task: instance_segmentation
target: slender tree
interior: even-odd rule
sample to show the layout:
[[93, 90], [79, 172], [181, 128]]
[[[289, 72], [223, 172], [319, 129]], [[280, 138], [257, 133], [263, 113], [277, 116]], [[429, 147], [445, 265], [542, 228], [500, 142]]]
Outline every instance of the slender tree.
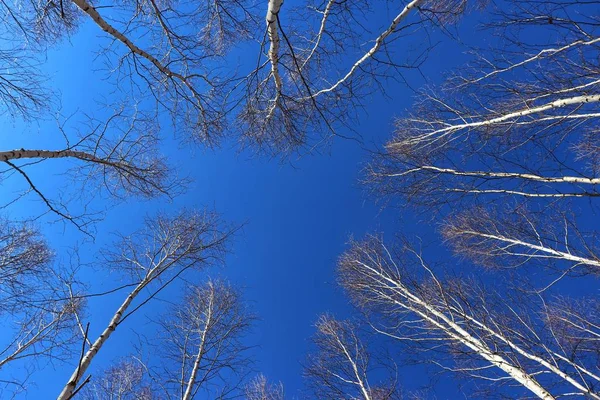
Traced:
[[[185, 179], [179, 179], [171, 173], [165, 159], [158, 154], [159, 139], [156, 125], [150, 117], [139, 112], [120, 108], [105, 121], [92, 119], [76, 130], [60, 125], [56, 133], [63, 138], [64, 146], [53, 148], [26, 148], [0, 151], [0, 161], [7, 167], [0, 171], [0, 178], [21, 180], [23, 189], [13, 197], [8, 199], [1, 207], [8, 207], [13, 203], [28, 195], [38, 197], [47, 212], [62, 220], [72, 223], [79, 229], [87, 233], [91, 231], [90, 224], [100, 217], [97, 212], [87, 207], [90, 201], [98, 197], [107, 196], [117, 201], [131, 195], [146, 198], [162, 195], [173, 196], [183, 191], [185, 187]], [[44, 185], [44, 177], [40, 178], [41, 168], [40, 163], [57, 163], [61, 158], [71, 162], [63, 164], [71, 181], [67, 187], [58, 187], [60, 195], [51, 195], [58, 190], [53, 186]], [[77, 205], [72, 204], [75, 200], [79, 200]]]
[[248, 346], [243, 342], [252, 322], [253, 317], [242, 302], [239, 292], [227, 283], [210, 280], [205, 283], [191, 287], [182, 302], [171, 309], [160, 322], [158, 346], [155, 352], [159, 356], [157, 365], [163, 366], [154, 368], [155, 380], [162, 380], [165, 390], [177, 398], [188, 400], [205, 396], [217, 399], [233, 398], [239, 395], [239, 391], [248, 373], [250, 360], [246, 352]]
[[[465, 282], [458, 279], [440, 280], [418, 252], [406, 247], [400, 254], [394, 255], [378, 238], [372, 237], [364, 242], [354, 242], [351, 249], [342, 256], [339, 265], [340, 280], [354, 301], [371, 315], [371, 324], [375, 331], [397, 341], [399, 346], [410, 345], [431, 355], [450, 354], [454, 358], [443, 361], [433, 360], [445, 370], [466, 374], [471, 379], [492, 383], [497, 391], [505, 383], [517, 384], [537, 397], [543, 399], [553, 399], [568, 395], [574, 395], [592, 399], [600, 398], [597, 387], [600, 377], [594, 354], [563, 346], [573, 336], [563, 334], [569, 330], [556, 329], [556, 322], [561, 320], [556, 306], [566, 311], [567, 321], [576, 321], [577, 317], [559, 305], [535, 307], [531, 298], [515, 300], [508, 291], [499, 294], [478, 285], [476, 281]], [[598, 323], [584, 317], [587, 323], [593, 326]]]
[[245, 398], [248, 400], [284, 400], [284, 389], [282, 383], [275, 384], [271, 384], [264, 375], [260, 374], [245, 386]]
[[458, 213], [445, 222], [442, 229], [443, 236], [451, 245], [456, 253], [486, 267], [513, 269], [527, 267], [542, 269], [548, 273], [548, 284], [554, 283], [566, 276], [599, 275], [600, 261], [597, 255], [597, 239], [595, 231], [582, 232], [575, 223], [575, 219], [570, 212], [555, 213], [552, 217], [542, 212], [533, 212], [524, 207], [505, 207], [488, 210], [478, 207]]
[[[374, 161], [369, 174], [377, 192], [389, 194], [399, 194], [418, 205], [437, 206], [460, 200], [482, 199], [488, 202], [497, 198], [513, 197], [525, 201], [590, 198], [598, 196], [597, 159], [597, 127], [600, 74], [596, 61], [600, 47], [598, 24], [593, 22], [598, 2], [567, 1], [563, 2], [505, 1], [492, 5], [488, 24], [491, 46], [479, 50], [471, 64], [450, 76], [441, 88], [422, 90], [411, 113], [397, 121], [395, 136], [386, 146], [383, 154]], [[536, 41], [537, 34], [550, 39], [543, 43]], [[521, 35], [523, 29], [528, 29], [531, 34]], [[584, 16], [581, 22], [573, 14]]]
[[54, 267], [53, 255], [38, 231], [30, 225], [19, 224], [2, 219], [0, 223], [0, 316], [3, 321], [2, 338], [0, 344], [0, 380], [16, 391], [26, 388], [26, 372], [52, 361], [65, 360], [72, 356], [73, 345], [77, 342], [77, 326], [74, 314], [79, 311], [82, 305], [82, 300], [71, 300], [66, 291], [62, 289], [62, 281]]
[[[430, 45], [419, 43], [421, 49], [411, 53], [394, 54], [393, 41], [413, 46], [423, 36], [414, 33], [417, 28], [432, 22], [439, 24], [464, 11], [464, 1], [406, 1], [396, 6], [390, 21], [363, 46], [365, 36], [372, 35], [366, 28], [371, 22], [368, 17], [372, 10], [371, 3], [362, 0], [342, 1], [319, 1], [308, 7], [293, 9], [280, 0], [269, 0], [265, 20], [266, 28], [256, 69], [246, 77], [247, 93], [244, 97], [244, 107], [238, 119], [244, 124], [245, 138], [275, 152], [286, 152], [307, 144], [314, 144], [335, 135], [339, 126], [348, 126], [362, 104], [362, 99], [373, 90], [384, 90], [386, 79], [397, 79], [403, 70], [417, 68], [425, 58]], [[310, 138], [310, 131], [321, 132], [321, 138]]]
[[119, 326], [131, 315], [153, 299], [158, 293], [189, 269], [201, 269], [221, 262], [230, 232], [221, 230], [221, 224], [217, 216], [211, 213], [194, 213], [184, 212], [172, 218], [161, 216], [147, 220], [144, 229], [129, 237], [124, 237], [110, 249], [106, 251], [103, 262], [107, 268], [127, 273], [135, 282], [128, 286], [131, 290], [115, 311], [111, 319], [97, 338], [89, 341], [89, 346], [82, 356], [58, 398], [67, 400], [78, 389], [78, 385], [86, 378], [86, 372], [97, 354]]
[[400, 398], [395, 382], [376, 386], [369, 383], [368, 375], [374, 368], [374, 363], [368, 350], [358, 336], [357, 329], [350, 321], [339, 321], [328, 315], [322, 315], [316, 324], [317, 332], [313, 339], [317, 349], [315, 354], [310, 357], [304, 372], [309, 384], [317, 398], [380, 400]]
[[[216, 75], [219, 59], [230, 45], [248, 36], [255, 25], [252, 1], [220, 0], [196, 3], [183, 0], [165, 3], [152, 0], [141, 2], [114, 2], [101, 7], [83, 0], [41, 3], [27, 0], [22, 2], [4, 2], [0, 5], [7, 30], [15, 41], [20, 40], [28, 44], [52, 44], [73, 32], [85, 21], [93, 22], [107, 37], [96, 50], [105, 56], [109, 78], [118, 88], [118, 93], [126, 93], [139, 101], [148, 100], [146, 104], [171, 117], [182, 137], [215, 144], [223, 129], [225, 109], [224, 96], [227, 79]], [[11, 93], [27, 93], [28, 84], [18, 85], [24, 79], [10, 76], [2, 80], [9, 89], [13, 82]], [[6, 96], [9, 104], [26, 107], [24, 100], [31, 102], [40, 96]], [[113, 11], [107, 15], [106, 6]]]

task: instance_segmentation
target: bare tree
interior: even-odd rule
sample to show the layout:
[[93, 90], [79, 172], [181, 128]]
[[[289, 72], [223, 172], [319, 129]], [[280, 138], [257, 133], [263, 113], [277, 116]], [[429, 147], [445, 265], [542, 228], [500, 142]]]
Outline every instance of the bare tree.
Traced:
[[238, 291], [223, 282], [210, 280], [203, 284], [191, 286], [180, 303], [172, 305], [160, 321], [156, 335], [143, 346], [144, 352], [152, 354], [149, 358], [141, 356], [133, 356], [119, 362], [104, 372], [103, 376], [92, 380], [83, 390], [87, 397], [96, 399], [113, 398], [177, 398], [186, 400], [206, 396], [217, 399], [237, 398], [240, 394], [241, 384], [247, 376], [250, 359], [244, 354], [248, 348], [243, 342], [253, 318], [242, 302]]
[[317, 332], [313, 340], [317, 349], [315, 354], [310, 357], [304, 372], [305, 377], [309, 380], [309, 384], [317, 398], [355, 399], [374, 400], [396, 399], [400, 397], [394, 380], [389, 384], [373, 386], [369, 383], [368, 374], [375, 367], [369, 351], [358, 336], [356, 327], [348, 321], [338, 321], [328, 315], [322, 315], [316, 324]]
[[124, 359], [107, 369], [97, 378], [93, 379], [84, 388], [81, 393], [81, 398], [89, 400], [111, 400], [115, 399], [126, 400], [148, 400], [161, 398], [155, 394], [152, 382], [147, 382], [146, 370], [144, 365], [136, 359]]
[[[184, 190], [186, 181], [171, 173], [164, 158], [157, 153], [159, 139], [156, 125], [152, 118], [135, 110], [131, 112], [122, 108], [117, 110], [105, 122], [91, 118], [82, 127], [74, 128], [59, 125], [58, 132], [64, 142], [64, 146], [53, 149], [37, 148], [28, 148], [0, 151], [0, 159], [6, 167], [0, 174], [3, 179], [14, 177], [23, 182], [23, 189], [1, 206], [5, 208], [30, 194], [37, 197], [49, 213], [61, 220], [74, 224], [78, 229], [87, 233], [91, 230], [90, 224], [99, 218], [98, 212], [88, 208], [89, 202], [95, 198], [107, 195], [117, 201], [129, 195], [150, 198], [160, 195], [173, 196]], [[72, 162], [71, 166], [67, 165], [67, 174], [72, 180], [67, 187], [60, 187], [60, 195], [53, 199], [51, 193], [57, 191], [55, 186], [44, 185], [45, 177], [39, 178], [41, 163], [64, 159]], [[79, 200], [77, 205], [71, 204], [74, 200]]]
[[598, 322], [600, 319], [600, 304], [597, 299], [590, 298], [586, 298], [575, 300], [564, 297], [559, 297], [544, 305], [543, 316], [551, 330], [553, 335], [565, 353], [570, 354], [584, 355], [586, 360], [590, 360], [591, 365], [597, 365], [600, 358], [600, 348], [597, 343], [600, 338], [600, 326]]
[[212, 213], [196, 213], [184, 212], [172, 218], [160, 216], [154, 219], [147, 219], [144, 229], [131, 236], [125, 237], [104, 253], [103, 265], [107, 268], [128, 274], [135, 282], [124, 287], [132, 288], [114, 314], [104, 330], [96, 339], [89, 342], [89, 347], [82, 356], [77, 366], [60, 394], [58, 399], [68, 399], [78, 388], [94, 358], [119, 326], [131, 315], [153, 299], [158, 293], [189, 269], [200, 269], [221, 262], [226, 248], [226, 242], [232, 231], [223, 231], [218, 217]]
[[250, 360], [246, 354], [248, 347], [243, 341], [251, 326], [253, 318], [243, 303], [239, 292], [227, 283], [210, 280], [204, 284], [190, 287], [183, 301], [175, 306], [161, 319], [158, 338], [154, 343], [160, 343], [154, 352], [158, 356], [154, 363], [150, 359], [155, 380], [160, 380], [165, 390], [171, 397], [186, 400], [206, 396], [217, 399], [233, 398], [239, 395], [241, 385], [248, 373]]
[[[215, 144], [225, 124], [225, 96], [228, 77], [217, 76], [219, 60], [230, 45], [248, 37], [255, 24], [252, 1], [218, 0], [196, 3], [183, 0], [166, 2], [154, 1], [114, 2], [102, 5], [103, 10], [85, 0], [50, 2], [28, 0], [13, 3], [9, 1], [0, 4], [1, 18], [7, 25], [12, 41], [21, 40], [30, 47], [34, 44], [48, 45], [75, 31], [83, 21], [89, 20], [96, 24], [108, 37], [97, 51], [105, 56], [110, 81], [118, 87], [118, 93], [127, 93], [138, 101], [147, 100], [145, 104], [159, 112], [169, 115], [177, 130], [185, 138]], [[22, 89], [20, 93], [31, 93], [25, 90], [31, 85], [17, 85], [24, 80], [22, 75], [14, 79], [14, 74], [0, 81]], [[41, 96], [22, 97], [8, 96], [7, 101], [18, 108]]]
[[[458, 200], [483, 198], [488, 202], [497, 198], [516, 197], [526, 201], [589, 198], [598, 196], [597, 157], [597, 127], [600, 74], [596, 61], [600, 47], [600, 40], [596, 13], [598, 2], [541, 2], [527, 0], [520, 2], [500, 2], [492, 10], [493, 17], [488, 22], [491, 46], [477, 51], [475, 61], [450, 77], [440, 89], [425, 89], [418, 95], [416, 104], [409, 115], [398, 120], [395, 137], [387, 144], [384, 154], [375, 161], [370, 169], [370, 178], [375, 184], [375, 190], [387, 194], [399, 194], [412, 202], [429, 206], [444, 204]], [[534, 32], [549, 38], [552, 42], [537, 43]], [[522, 34], [523, 29], [531, 29], [532, 35]]]
[[271, 384], [264, 375], [260, 374], [245, 386], [245, 396], [246, 400], [284, 400], [284, 389], [282, 383], [275, 384]]
[[62, 281], [54, 267], [53, 255], [48, 246], [39, 233], [31, 225], [15, 223], [2, 218], [0, 225], [0, 316], [3, 321], [3, 332], [0, 347], [0, 380], [10, 386], [24, 389], [26, 384], [26, 373], [14, 378], [8, 378], [13, 373], [19, 371], [23, 372], [39, 366], [48, 361], [68, 359], [73, 353], [73, 346], [77, 340], [77, 325], [73, 314], [80, 310], [83, 301], [70, 299], [66, 292], [61, 289]]
[[598, 240], [595, 232], [581, 232], [575, 223], [576, 219], [568, 212], [559, 213], [549, 216], [542, 212], [536, 213], [522, 207], [508, 207], [488, 210], [478, 207], [458, 213], [447, 220], [442, 227], [443, 236], [450, 243], [457, 254], [464, 256], [481, 265], [489, 267], [514, 269], [527, 266], [545, 270], [549, 272], [553, 271], [559, 275], [549, 283], [554, 283], [566, 275], [580, 276], [589, 274], [598, 275], [600, 264], [596, 249]]
[[43, 88], [43, 83], [44, 79], [38, 69], [39, 62], [24, 50], [13, 44], [5, 44], [0, 40], [0, 61], [4, 67], [4, 71], [0, 75], [0, 115], [10, 114], [13, 117], [24, 116], [27, 120], [37, 115], [50, 101], [48, 93]]
[[[222, 0], [199, 3], [179, 1], [164, 4], [154, 1], [113, 3], [119, 12], [111, 15], [110, 21], [92, 4], [84, 0], [73, 0], [74, 4], [102, 30], [111, 38], [110, 45], [103, 50], [110, 68], [116, 74], [115, 78], [120, 90], [132, 91], [135, 98], [147, 98], [157, 106], [157, 110], [169, 114], [176, 128], [184, 137], [208, 143], [215, 143], [225, 125], [224, 82], [216, 73], [215, 63], [226, 45], [244, 38], [254, 23], [250, 2]], [[151, 38], [150, 47], [144, 48], [140, 39], [145, 36]]]
[[48, 84], [48, 77], [43, 76], [39, 67], [44, 63], [44, 56], [49, 45], [53, 44], [66, 34], [73, 32], [77, 24], [78, 14], [74, 5], [70, 2], [65, 1], [58, 4], [53, 1], [25, 0], [8, 0], [0, 3], [0, 21], [3, 25], [0, 29], [0, 59], [2, 63], [3, 69], [0, 73], [0, 114], [4, 115], [7, 113], [14, 117], [23, 117], [27, 120], [33, 120], [39, 118], [41, 114], [53, 105], [53, 94]]
[[[418, 252], [406, 246], [395, 256], [378, 238], [372, 237], [364, 242], [354, 242], [351, 249], [343, 255], [339, 263], [340, 281], [355, 302], [371, 315], [371, 325], [377, 332], [397, 341], [399, 346], [409, 346], [426, 351], [428, 355], [451, 354], [454, 360], [436, 361], [444, 370], [466, 374], [469, 378], [493, 384], [497, 391], [506, 383], [516, 383], [538, 398], [553, 399], [569, 395], [595, 399], [600, 398], [597, 388], [599, 373], [595, 358], [584, 350], [573, 352], [562, 343], [569, 337], [545, 322], [562, 313], [556, 311], [546, 312], [552, 308], [542, 307], [537, 313], [531, 299], [513, 299], [509, 291], [498, 295], [472, 281], [464, 282], [458, 279], [440, 280]], [[539, 319], [535, 316], [545, 314], [549, 317]], [[597, 321], [587, 321], [594, 325]]]
[[[347, 126], [362, 105], [362, 98], [374, 90], [384, 90], [385, 79], [401, 79], [402, 70], [417, 68], [427, 55], [428, 45], [411, 55], [395, 56], [392, 41], [414, 46], [409, 36], [425, 22], [439, 23], [450, 15], [458, 15], [463, 11], [464, 1], [407, 1], [397, 7], [396, 13], [389, 23], [365, 46], [361, 45], [369, 33], [365, 27], [373, 23], [366, 17], [371, 11], [371, 3], [360, 0], [344, 1], [319, 1], [306, 7], [286, 10], [288, 18], [284, 18], [284, 2], [280, 0], [269, 0], [265, 19], [266, 28], [256, 69], [247, 77], [245, 103], [239, 118], [244, 125], [245, 135], [249, 140], [277, 152], [294, 150], [305, 144], [311, 144], [337, 134], [336, 126]], [[314, 139], [307, 135], [312, 131], [324, 132], [321, 138]], [[416, 34], [411, 37], [418, 42], [422, 35]], [[348, 58], [355, 60], [348, 65]]]

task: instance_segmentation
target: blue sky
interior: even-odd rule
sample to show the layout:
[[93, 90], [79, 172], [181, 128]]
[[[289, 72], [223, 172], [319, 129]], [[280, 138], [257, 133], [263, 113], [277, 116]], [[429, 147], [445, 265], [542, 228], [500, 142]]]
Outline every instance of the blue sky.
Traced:
[[[83, 238], [70, 226], [41, 223], [58, 255], [58, 262], [66, 262], [64, 251], [77, 242], [81, 243], [85, 258], [92, 259], [100, 247], [110, 242], [112, 231], [130, 232], [139, 226], [144, 216], [159, 210], [174, 211], [182, 207], [215, 209], [228, 223], [245, 225], [236, 237], [224, 268], [207, 272], [212, 276], [221, 276], [244, 288], [245, 298], [260, 318], [248, 342], [259, 346], [255, 349], [257, 371], [263, 372], [270, 380], [283, 382], [290, 396], [302, 389], [301, 364], [309, 348], [309, 338], [314, 332], [313, 325], [320, 313], [331, 312], [341, 318], [351, 317], [352, 310], [342, 292], [335, 284], [334, 269], [337, 257], [341, 254], [350, 235], [360, 238], [369, 232], [383, 232], [390, 240], [396, 232], [425, 236], [434, 232], [436, 227], [422, 223], [426, 216], [412, 216], [410, 209], [384, 208], [371, 199], [359, 182], [361, 170], [369, 159], [369, 150], [379, 147], [389, 138], [394, 118], [411, 105], [413, 92], [401, 84], [390, 82], [387, 89], [392, 98], [371, 97], [357, 129], [362, 135], [365, 143], [337, 139], [320, 153], [282, 160], [259, 156], [248, 150], [240, 151], [232, 140], [213, 150], [191, 149], [174, 140], [168, 140], [164, 149], [183, 174], [189, 174], [194, 180], [188, 192], [171, 202], [130, 200], [109, 209], [105, 220], [97, 225], [98, 233], [95, 243], [82, 242]], [[64, 115], [94, 109], [94, 99], [103, 96], [110, 101], [110, 88], [95, 71], [100, 67], [93, 51], [102, 35], [95, 25], [86, 22], [77, 34], [51, 51], [42, 69], [50, 75], [50, 84], [59, 90]], [[423, 77], [413, 72], [408, 75], [414, 85], [440, 83], [443, 73], [467, 60], [464, 46], [434, 32], [433, 38], [443, 43], [434, 49], [422, 70]], [[5, 138], [3, 147], [61, 147], [60, 138], [52, 120], [27, 125], [5, 118], [2, 123]], [[96, 361], [92, 373], [109, 364], [133, 338], [132, 329], [151, 330], [143, 312], [123, 325]], [[34, 376], [35, 384], [27, 398], [45, 398], [44, 393], [58, 393], [72, 369], [56, 366]], [[91, 336], [101, 330], [124, 293], [119, 293], [109, 298], [90, 302], [89, 316]], [[47, 162], [31, 174], [51, 192], [64, 184], [61, 162]], [[476, 13], [468, 16], [461, 25], [462, 39], [470, 45], [480, 45], [472, 29], [480, 14]], [[112, 287], [114, 280], [106, 271], [85, 271], [93, 282], [92, 291]], [[403, 372], [401, 383], [410, 389], [424, 382], [420, 370]], [[239, 56], [242, 63], [256, 60], [257, 45], [249, 45], [242, 49]], [[376, 14], [377, 25], [386, 26], [393, 17], [395, 8]], [[31, 212], [40, 202], [22, 201], [14, 208], [13, 213]], [[162, 296], [173, 300], [181, 292], [174, 286]], [[162, 308], [161, 302], [144, 309], [151, 316]], [[19, 182], [6, 181], [4, 194]]]

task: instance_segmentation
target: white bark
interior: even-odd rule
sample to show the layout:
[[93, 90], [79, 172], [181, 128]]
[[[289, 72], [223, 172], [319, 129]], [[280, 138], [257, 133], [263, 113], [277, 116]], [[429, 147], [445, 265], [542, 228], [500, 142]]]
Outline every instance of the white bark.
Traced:
[[491, 351], [485, 343], [472, 335], [460, 326], [453, 318], [446, 315], [413, 293], [400, 282], [392, 278], [372, 267], [360, 261], [356, 261], [378, 280], [379, 287], [388, 287], [406, 301], [402, 302], [394, 298], [388, 298], [396, 305], [414, 313], [430, 324], [441, 330], [449, 337], [461, 343], [495, 366], [499, 368], [534, 394], [540, 399], [549, 400], [556, 398], [537, 382], [535, 378], [519, 367], [514, 365], [502, 356]]
[[542, 58], [552, 56], [568, 50], [575, 47], [580, 46], [588, 46], [593, 45], [600, 42], [600, 38], [596, 38], [591, 40], [586, 41], [582, 40], [578, 40], [574, 42], [568, 44], [561, 47], [544, 49], [540, 51], [536, 54], [526, 59], [516, 63], [504, 68], [497, 69], [486, 74], [474, 80], [468, 82], [469, 84], [478, 82], [493, 76], [499, 74], [518, 68], [529, 63], [534, 62]]
[[[94, 358], [122, 321], [126, 312], [142, 290], [165, 272], [179, 263], [187, 256], [198, 251], [202, 251], [210, 246], [198, 248], [198, 238], [194, 232], [191, 238], [180, 237], [175, 233], [168, 232], [168, 227], [162, 227], [167, 231], [155, 233], [166, 236], [160, 238], [158, 243], [153, 244], [157, 247], [154, 254], [148, 256], [150, 265], [142, 265], [139, 260], [123, 255], [127, 263], [134, 264], [144, 275], [143, 277], [118, 308], [107, 326], [100, 335], [93, 343], [83, 357], [60, 394], [57, 400], [66, 400], [70, 398]], [[164, 283], [163, 287], [177, 277], [181, 272], [195, 264], [196, 260], [179, 268], [174, 277]], [[152, 296], [147, 299], [130, 313], [147, 303]], [[170, 234], [175, 235], [170, 238]]]
[[371, 400], [371, 397], [365, 383], [362, 378], [357, 366], [356, 362], [349, 352], [345, 344], [340, 340], [337, 335], [335, 338], [337, 342], [351, 366], [357, 382], [354, 382], [359, 388], [365, 400]]
[[376, 38], [375, 43], [368, 52], [363, 55], [360, 59], [355, 62], [347, 73], [334, 84], [327, 88], [322, 89], [301, 100], [304, 100], [317, 97], [325, 93], [332, 92], [345, 82], [349, 80], [360, 67], [366, 62], [373, 57], [376, 52], [382, 47], [386, 39], [391, 35], [392, 35], [400, 23], [410, 14], [412, 10], [418, 7], [425, 0], [411, 0], [394, 19], [391, 24], [380, 36]]
[[[545, 368], [550, 372], [553, 373], [560, 378], [571, 385], [577, 390], [584, 394], [585, 397], [596, 400], [600, 400], [600, 396], [592, 392], [586, 387], [582, 385], [563, 371], [556, 367], [554, 363], [549, 362], [543, 358], [527, 351], [497, 331], [491, 328], [487, 325], [461, 312], [461, 316], [490, 334], [497, 339], [505, 343], [506, 344], [517, 353], [532, 361], [537, 363]], [[460, 310], [455, 309], [456, 312], [460, 312]]]
[[168, 78], [174, 78], [181, 82], [190, 92], [194, 100], [193, 104], [201, 113], [204, 117], [204, 106], [200, 95], [187, 77], [179, 73], [175, 72], [166, 65], [162, 63], [155, 57], [139, 47], [123, 34], [107, 22], [98, 12], [94, 7], [85, 0], [72, 0], [81, 10], [91, 17], [94, 22], [104, 31], [122, 43], [133, 53], [149, 61], [163, 74]]
[[[508, 113], [492, 118], [477, 121], [465, 122], [461, 124], [449, 124], [445, 123], [446, 127], [438, 129], [403, 140], [400, 142], [393, 142], [388, 145], [390, 147], [401, 145], [421, 145], [425, 146], [447, 136], [459, 131], [467, 129], [479, 128], [507, 123], [513, 123], [522, 117], [538, 114], [552, 109], [556, 109], [572, 105], [579, 105], [600, 102], [600, 95], [583, 95], [560, 99], [537, 106], [524, 109]], [[568, 118], [568, 116], [560, 116], [558, 117], [552, 116], [551, 119], [564, 118]], [[586, 115], [585, 118], [591, 117]]]
[[543, 245], [544, 244], [535, 244], [512, 238], [498, 234], [497, 235], [484, 233], [471, 230], [463, 230], [456, 232], [457, 234], [474, 236], [476, 237], [494, 240], [511, 246], [521, 246], [528, 249], [533, 250], [537, 253], [542, 253], [545, 255], [533, 254], [520, 254], [515, 252], [511, 252], [510, 248], [504, 247], [503, 248], [506, 254], [521, 255], [528, 257], [538, 257], [560, 259], [578, 264], [587, 265], [595, 267], [600, 267], [600, 261], [592, 259], [574, 255], [569, 252], [560, 251]]
[[122, 33], [109, 24], [97, 11], [94, 7], [85, 0], [72, 0], [82, 11], [92, 18], [93, 21], [104, 31], [123, 43], [132, 52], [148, 60], [159, 70], [168, 77], [174, 77], [183, 81], [187, 80], [181, 75], [174, 72], [164, 65], [156, 58], [137, 46]]
[[448, 168], [442, 168], [434, 166], [422, 166], [399, 173], [386, 174], [386, 176], [393, 177], [398, 177], [421, 171], [423, 170], [459, 176], [464, 176], [488, 178], [514, 178], [549, 183], [567, 183], [588, 184], [593, 185], [600, 184], [600, 178], [591, 178], [568, 176], [552, 177], [548, 177], [525, 173], [521, 173], [477, 171], [464, 171]]
[[282, 80], [279, 69], [279, 60], [280, 40], [278, 28], [278, 15], [284, 2], [283, 0], [269, 0], [266, 17], [267, 31], [270, 44], [268, 55], [271, 65], [271, 74], [275, 84], [276, 94], [268, 114], [267, 119], [271, 118], [276, 109], [279, 104], [283, 88]]
[[58, 158], [74, 158], [104, 164], [112, 164], [87, 152], [68, 150], [29, 150], [21, 149], [19, 150], [4, 151], [0, 152], [0, 161], [8, 161], [18, 159], [43, 158], [47, 159]]
[[593, 197], [600, 196], [600, 194], [595, 193], [591, 192], [571, 193], [533, 193], [513, 190], [501, 189], [466, 189], [450, 188], [445, 190], [449, 192], [457, 192], [477, 194], [507, 194], [520, 196], [527, 197], [550, 198], [582, 197]]
[[336, 0], [329, 0], [323, 12], [323, 15], [318, 33], [317, 33], [314, 45], [311, 51], [304, 61], [300, 69], [301, 72], [303, 70], [307, 63], [309, 63], [312, 57], [315, 53], [319, 46], [322, 39], [323, 34], [325, 31], [326, 24], [331, 12], [331, 9], [336, 2]]
[[128, 295], [124, 301], [118, 308], [116, 312], [111, 319], [108, 325], [88, 350], [71, 376], [68, 382], [56, 400], [67, 400], [71, 397], [79, 382], [89, 367], [93, 359], [112, 334], [116, 329], [125, 313], [133, 301], [141, 291], [148, 283], [150, 279], [144, 279], [141, 283], [136, 286], [132, 292]]
[[212, 322], [213, 306], [215, 293], [214, 292], [214, 288], [211, 283], [211, 293], [208, 308], [206, 315], [206, 319], [204, 322], [204, 326], [202, 331], [199, 345], [191, 373], [186, 385], [185, 391], [181, 400], [190, 400], [192, 397], [194, 387], [198, 371], [205, 352], [205, 348], [206, 338]]

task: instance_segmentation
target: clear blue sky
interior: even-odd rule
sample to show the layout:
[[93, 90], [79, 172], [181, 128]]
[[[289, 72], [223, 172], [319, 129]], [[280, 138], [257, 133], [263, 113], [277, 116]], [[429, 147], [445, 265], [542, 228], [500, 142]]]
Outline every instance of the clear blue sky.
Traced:
[[[183, 173], [191, 175], [195, 180], [189, 191], [171, 203], [156, 201], [138, 203], [133, 200], [110, 209], [105, 220], [99, 224], [96, 243], [83, 243], [84, 256], [91, 259], [99, 248], [110, 241], [110, 231], [131, 231], [138, 227], [143, 217], [156, 211], [207, 207], [218, 211], [226, 221], [235, 224], [246, 223], [236, 238], [224, 269], [208, 271], [211, 276], [221, 276], [244, 288], [245, 297], [260, 318], [248, 343], [256, 344], [256, 368], [273, 381], [282, 381], [290, 398], [302, 388], [301, 363], [306, 354], [317, 316], [328, 311], [343, 319], [352, 315], [348, 301], [335, 283], [334, 270], [337, 257], [341, 254], [350, 235], [361, 237], [368, 232], [384, 232], [389, 239], [398, 231], [427, 236], [436, 228], [418, 223], [419, 219], [395, 208], [381, 209], [365, 192], [358, 182], [361, 170], [369, 157], [368, 150], [382, 145], [390, 136], [394, 116], [400, 116], [412, 103], [412, 91], [400, 84], [390, 82], [388, 90], [392, 100], [375, 96], [369, 101], [358, 130], [365, 140], [362, 146], [353, 141], [337, 140], [320, 154], [280, 161], [239, 151], [233, 143], [226, 143], [216, 150], [190, 149], [172, 141], [163, 149]], [[77, 34], [51, 52], [44, 68], [51, 78], [50, 84], [59, 89], [64, 114], [94, 109], [94, 99], [103, 94], [110, 101], [110, 88], [93, 71], [100, 67], [93, 51], [102, 33], [94, 24], [86, 23]], [[26, 126], [6, 118], [2, 123], [5, 140], [2, 148], [25, 147], [61, 147], [60, 137], [52, 121]], [[440, 35], [433, 35], [443, 43], [434, 49], [422, 71], [428, 83], [440, 83], [443, 74], [466, 60], [465, 47]], [[133, 337], [131, 330], [149, 329], [144, 314], [153, 315], [163, 306], [158, 302], [124, 324], [102, 352], [91, 372], [98, 371], [128, 346]], [[49, 398], [60, 391], [71, 372], [71, 368], [45, 368], [43, 373], [33, 376], [38, 387], [31, 390], [28, 399]], [[60, 225], [43, 225], [60, 260], [65, 262], [64, 251], [81, 237], [69, 226]], [[91, 337], [100, 330], [124, 295], [120, 293], [101, 301], [90, 302]], [[33, 174], [50, 191], [63, 183], [60, 163], [47, 162]], [[462, 39], [470, 45], [481, 45], [472, 29], [480, 14], [470, 14], [461, 25]], [[399, 382], [409, 390], [425, 382], [419, 369], [403, 372]], [[103, 271], [87, 272], [94, 283], [93, 290], [113, 287], [113, 278]], [[255, 62], [258, 47], [253, 45], [240, 52], [240, 63]], [[377, 14], [378, 26], [387, 26], [393, 17], [395, 9]], [[25, 212], [39, 203], [22, 202], [14, 212]], [[418, 87], [424, 83], [424, 78], [410, 72], [411, 83]], [[179, 292], [176, 286], [161, 297], [174, 300]], [[291, 7], [293, 2], [289, 0], [284, 7]], [[287, 23], [283, 12], [282, 23]]]

